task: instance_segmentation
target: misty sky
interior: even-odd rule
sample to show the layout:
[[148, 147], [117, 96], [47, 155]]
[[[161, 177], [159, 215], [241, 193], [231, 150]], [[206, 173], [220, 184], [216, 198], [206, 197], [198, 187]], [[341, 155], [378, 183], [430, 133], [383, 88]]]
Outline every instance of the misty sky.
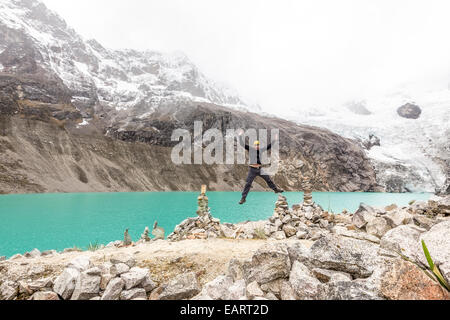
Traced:
[[265, 110], [274, 113], [282, 108], [337, 105], [352, 99], [362, 99], [385, 92], [402, 83], [421, 81], [448, 85], [450, 81], [450, 43], [449, 39], [450, 23], [450, 1], [382, 0], [314, 0], [309, 1], [289, 0], [149, 0], [79, 0], [75, 1], [43, 0], [49, 7], [57, 12], [85, 38], [95, 38], [106, 47], [144, 49], [163, 51], [183, 51], [198, 65], [205, 74], [236, 89], [245, 96], [261, 104]]

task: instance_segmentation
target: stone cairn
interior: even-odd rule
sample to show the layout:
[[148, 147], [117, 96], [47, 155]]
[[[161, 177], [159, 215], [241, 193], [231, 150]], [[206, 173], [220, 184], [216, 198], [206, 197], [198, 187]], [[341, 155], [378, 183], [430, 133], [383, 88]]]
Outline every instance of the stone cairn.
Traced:
[[146, 227], [143, 234], [141, 236], [141, 241], [146, 242], [150, 242], [151, 240], [150, 235], [149, 237], [150, 232], [148, 227]]
[[209, 200], [206, 194], [206, 186], [202, 186], [201, 194], [198, 198], [198, 204], [197, 217], [187, 219], [177, 226], [172, 234], [167, 238], [172, 241], [202, 239], [213, 238], [217, 238], [221, 236], [220, 220], [212, 217], [209, 206]]
[[316, 240], [320, 238], [331, 230], [334, 225], [334, 215], [325, 211], [312, 200], [312, 188], [309, 177], [303, 178], [304, 198], [303, 203], [295, 206], [290, 210], [286, 197], [280, 195], [278, 200], [275, 205], [275, 210], [274, 214], [269, 220], [264, 229], [265, 234], [270, 238], [278, 240], [289, 238]]

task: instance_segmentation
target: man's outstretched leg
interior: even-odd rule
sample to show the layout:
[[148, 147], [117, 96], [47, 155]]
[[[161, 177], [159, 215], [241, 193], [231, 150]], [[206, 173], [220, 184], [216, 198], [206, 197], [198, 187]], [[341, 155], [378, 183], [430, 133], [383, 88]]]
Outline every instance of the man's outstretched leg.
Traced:
[[270, 177], [271, 176], [265, 175], [261, 175], [261, 176], [272, 190], [276, 193], [282, 193], [285, 191], [283, 190], [278, 188], [275, 184]]
[[239, 204], [243, 205], [246, 201], [246, 199], [251, 189], [253, 183], [255, 179], [258, 175], [258, 170], [254, 168], [250, 168], [250, 170], [246, 181], [246, 185], [242, 194], [242, 198]]

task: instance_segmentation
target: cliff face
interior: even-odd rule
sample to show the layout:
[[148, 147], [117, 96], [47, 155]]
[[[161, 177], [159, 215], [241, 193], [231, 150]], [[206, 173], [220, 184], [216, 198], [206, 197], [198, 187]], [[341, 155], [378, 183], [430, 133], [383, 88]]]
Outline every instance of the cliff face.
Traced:
[[[213, 105], [188, 105], [166, 108], [139, 125], [129, 122], [127, 131], [120, 131], [106, 125], [108, 121], [99, 117], [84, 126], [80, 126], [82, 119], [80, 111], [70, 104], [55, 103], [59, 97], [64, 97], [64, 91], [54, 96], [44, 88], [51, 85], [39, 83], [32, 87], [27, 79], [3, 76], [1, 83], [2, 90], [0, 115], [0, 193], [52, 192], [80, 192], [197, 190], [201, 184], [207, 184], [210, 190], [239, 191], [243, 186], [247, 171], [246, 166], [208, 165], [177, 166], [172, 163], [170, 135], [175, 128], [193, 128], [193, 121], [203, 120], [206, 129], [215, 127], [219, 129], [248, 127], [257, 128], [281, 128], [281, 167], [274, 180], [287, 190], [302, 190], [298, 178], [299, 172], [311, 174], [315, 190], [355, 191], [370, 191], [376, 187], [374, 171], [361, 149], [351, 141], [322, 129], [297, 125], [283, 120], [263, 117], [255, 114], [240, 112]], [[255, 189], [263, 191], [264, 183], [258, 180]], [[38, 90], [42, 96], [35, 96]]]
[[[377, 189], [374, 170], [362, 149], [354, 142], [322, 129], [301, 125], [248, 112], [249, 107], [237, 94], [206, 78], [187, 57], [181, 54], [169, 55], [156, 52], [114, 51], [106, 49], [94, 40], [85, 41], [59, 17], [37, 0], [0, 1], [0, 192], [61, 192], [195, 190], [202, 184], [208, 184], [210, 190], [240, 190], [243, 186], [247, 172], [246, 166], [175, 166], [171, 160], [171, 136], [174, 129], [193, 129], [194, 121], [202, 121], [204, 129], [217, 128], [223, 131], [233, 128], [280, 129], [281, 147], [281, 168], [274, 180], [286, 190], [300, 190], [299, 172], [310, 175], [315, 190], [350, 191], [369, 191]], [[256, 184], [254, 189], [263, 190], [264, 185]]]

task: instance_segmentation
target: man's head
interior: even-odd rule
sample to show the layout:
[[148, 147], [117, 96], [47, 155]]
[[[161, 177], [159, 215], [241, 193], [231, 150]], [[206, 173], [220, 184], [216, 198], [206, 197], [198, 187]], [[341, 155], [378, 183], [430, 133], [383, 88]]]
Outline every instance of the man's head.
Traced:
[[260, 147], [260, 142], [259, 141], [255, 141], [254, 144], [254, 146], [258, 151]]

